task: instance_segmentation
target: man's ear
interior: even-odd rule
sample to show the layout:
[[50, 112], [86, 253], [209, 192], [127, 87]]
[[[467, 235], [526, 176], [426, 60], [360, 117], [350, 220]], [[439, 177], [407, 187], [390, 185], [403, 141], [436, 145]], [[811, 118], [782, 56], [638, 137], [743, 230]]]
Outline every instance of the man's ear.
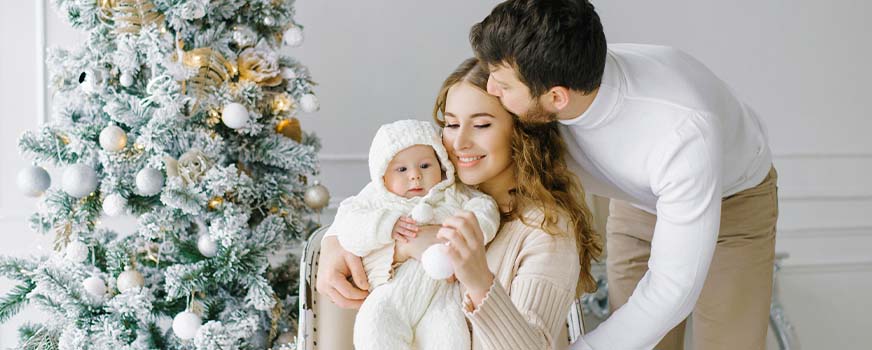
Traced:
[[546, 109], [550, 110], [552, 112], [559, 112], [568, 106], [570, 101], [570, 91], [568, 88], [561, 86], [555, 86], [548, 90], [542, 97], [545, 101], [542, 101]]

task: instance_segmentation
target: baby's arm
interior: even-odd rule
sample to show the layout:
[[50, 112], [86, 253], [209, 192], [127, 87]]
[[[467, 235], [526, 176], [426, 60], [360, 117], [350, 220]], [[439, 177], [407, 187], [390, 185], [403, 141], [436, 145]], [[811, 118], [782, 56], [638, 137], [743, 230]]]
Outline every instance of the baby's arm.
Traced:
[[395, 225], [403, 213], [398, 211], [377, 207], [369, 201], [356, 197], [350, 197], [341, 203], [330, 229], [338, 234], [339, 241], [343, 248], [358, 256], [365, 256], [376, 250], [394, 244], [392, 235]]
[[484, 235], [484, 242], [488, 243], [494, 238], [499, 228], [501, 220], [499, 209], [497, 203], [489, 196], [477, 191], [471, 191], [472, 195], [470, 199], [466, 201], [463, 205], [464, 210], [473, 212], [481, 228]]

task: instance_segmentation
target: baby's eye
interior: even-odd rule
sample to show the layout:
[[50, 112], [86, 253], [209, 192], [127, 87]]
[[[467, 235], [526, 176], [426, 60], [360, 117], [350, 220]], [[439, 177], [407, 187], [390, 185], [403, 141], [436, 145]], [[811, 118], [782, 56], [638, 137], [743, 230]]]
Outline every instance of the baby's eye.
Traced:
[[398, 172], [402, 172], [401, 173], [406, 171], [408, 169], [405, 167], [400, 167], [396, 168], [397, 173]]
[[430, 167], [430, 164], [428, 163], [424, 163], [420, 165], [421, 170], [422, 169], [426, 169]]

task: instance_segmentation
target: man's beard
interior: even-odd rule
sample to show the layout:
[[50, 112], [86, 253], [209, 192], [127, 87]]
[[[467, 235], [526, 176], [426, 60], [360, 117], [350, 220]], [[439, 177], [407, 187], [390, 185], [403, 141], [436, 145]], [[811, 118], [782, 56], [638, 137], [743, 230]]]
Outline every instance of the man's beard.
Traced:
[[556, 113], [550, 112], [544, 109], [539, 100], [534, 98], [532, 101], [532, 105], [528, 108], [527, 113], [523, 115], [519, 115], [519, 119], [523, 124], [536, 125], [541, 125], [548, 124], [554, 122], [558, 120]]

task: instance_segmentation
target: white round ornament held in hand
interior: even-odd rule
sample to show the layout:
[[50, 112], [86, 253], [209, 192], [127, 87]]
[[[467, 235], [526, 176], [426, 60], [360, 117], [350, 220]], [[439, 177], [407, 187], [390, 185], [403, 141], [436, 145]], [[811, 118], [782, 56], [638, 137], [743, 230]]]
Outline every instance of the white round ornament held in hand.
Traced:
[[64, 250], [64, 258], [68, 261], [79, 263], [86, 261], [89, 255], [89, 247], [85, 244], [77, 240], [73, 240], [68, 243]]
[[232, 129], [238, 129], [247, 125], [250, 118], [248, 110], [242, 104], [236, 103], [230, 103], [225, 105], [222, 112], [222, 122], [228, 127]]
[[92, 276], [85, 279], [82, 283], [84, 288], [86, 292], [93, 296], [98, 297], [103, 297], [107, 291], [107, 287], [105, 282], [99, 277], [95, 276]]
[[112, 217], [120, 215], [124, 213], [127, 203], [127, 199], [117, 193], [113, 193], [105, 197], [102, 204], [102, 209], [107, 215]]
[[136, 187], [139, 193], [145, 196], [151, 196], [160, 193], [164, 185], [164, 175], [158, 170], [153, 168], [147, 167], [139, 171], [136, 176]]
[[117, 152], [122, 150], [126, 147], [127, 141], [127, 134], [119, 127], [115, 125], [109, 125], [101, 131], [99, 138], [99, 142], [102, 149], [108, 152]]
[[175, 335], [184, 340], [186, 340], [194, 338], [202, 324], [202, 319], [195, 313], [189, 311], [185, 311], [176, 315], [173, 320], [172, 328]]
[[304, 37], [302, 29], [297, 26], [293, 26], [284, 31], [282, 37], [285, 44], [291, 47], [299, 47], [304, 42]]
[[37, 166], [29, 166], [20, 170], [17, 176], [17, 184], [19, 188], [25, 195], [33, 197], [38, 197], [50, 187], [51, 183], [51, 179], [49, 174], [44, 168]]
[[414, 207], [411, 213], [411, 218], [419, 224], [427, 224], [431, 222], [434, 218], [434, 209], [430, 205], [423, 201]]
[[303, 111], [309, 113], [313, 112], [318, 111], [320, 107], [319, 102], [316, 96], [312, 94], [306, 94], [301, 97], [300, 101], [300, 105]]
[[217, 255], [218, 247], [217, 242], [207, 233], [199, 236], [197, 243], [197, 247], [199, 252], [204, 256], [209, 257], [213, 257]]
[[133, 85], [134, 82], [134, 78], [132, 74], [128, 72], [123, 72], [120, 76], [119, 81], [121, 85], [125, 87], [129, 87]]
[[117, 279], [117, 287], [120, 292], [124, 292], [131, 289], [136, 288], [140, 288], [144, 286], [144, 278], [140, 272], [134, 269], [130, 269], [124, 271], [120, 273]]
[[449, 248], [443, 244], [434, 244], [427, 248], [424, 252], [421, 260], [422, 266], [426, 273], [432, 278], [438, 280], [442, 280], [447, 278], [454, 274], [454, 268], [445, 250]]
[[80, 163], [69, 166], [64, 172], [62, 180], [62, 189], [68, 194], [76, 198], [82, 198], [88, 196], [97, 189], [98, 184], [96, 172], [89, 166]]

